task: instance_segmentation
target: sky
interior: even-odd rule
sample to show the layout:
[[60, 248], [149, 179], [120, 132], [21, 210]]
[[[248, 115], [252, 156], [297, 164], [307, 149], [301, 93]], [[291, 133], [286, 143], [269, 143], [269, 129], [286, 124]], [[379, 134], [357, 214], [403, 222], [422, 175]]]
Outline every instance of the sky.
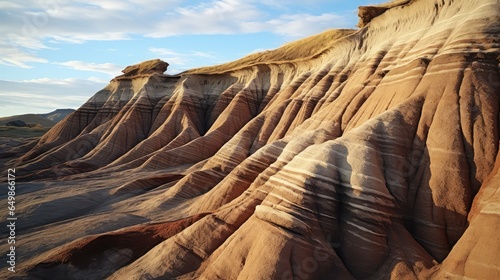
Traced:
[[214, 65], [232, 61], [252, 53], [276, 48], [288, 42], [319, 33], [332, 28], [356, 28], [358, 6], [386, 2], [379, 0], [348, 1], [344, 0], [290, 0], [286, 1], [270, 0], [211, 0], [194, 1], [172, 0], [40, 0], [0, 1], [0, 117], [30, 113], [47, 113], [60, 108], [78, 108], [127, 66], [151, 59], [159, 58], [169, 63], [167, 74], [176, 74], [191, 68]]

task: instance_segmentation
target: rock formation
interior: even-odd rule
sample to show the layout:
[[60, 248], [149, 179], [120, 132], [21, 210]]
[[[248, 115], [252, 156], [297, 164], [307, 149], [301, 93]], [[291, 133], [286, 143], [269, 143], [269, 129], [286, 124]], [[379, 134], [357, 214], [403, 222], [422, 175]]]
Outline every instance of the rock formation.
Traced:
[[25, 121], [19, 120], [15, 120], [8, 122], [4, 125], [9, 126], [22, 127], [26, 127], [29, 125], [24, 122]]
[[25, 154], [6, 163], [16, 166], [19, 187], [17, 211], [23, 216], [18, 229], [19, 278], [40, 279], [343, 279], [457, 278], [500, 279], [500, 176], [499, 130], [500, 114], [500, 3], [495, 0], [415, 0], [393, 2], [378, 9], [362, 8], [360, 30], [333, 30], [285, 45], [280, 49], [252, 55], [232, 63], [187, 71], [175, 77], [162, 74], [168, 64], [157, 61], [127, 67], [123, 73], [35, 143], [25, 147]]

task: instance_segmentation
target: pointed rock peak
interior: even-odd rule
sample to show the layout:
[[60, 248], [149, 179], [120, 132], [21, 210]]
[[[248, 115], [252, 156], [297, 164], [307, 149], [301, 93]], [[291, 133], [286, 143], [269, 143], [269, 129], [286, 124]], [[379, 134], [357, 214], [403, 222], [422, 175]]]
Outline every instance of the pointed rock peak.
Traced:
[[362, 28], [368, 24], [372, 19], [379, 16], [388, 10], [395, 7], [404, 5], [409, 3], [414, 0], [394, 0], [390, 2], [385, 4], [369, 6], [358, 6], [358, 15], [359, 19], [357, 27]]
[[153, 59], [155, 60], [150, 60], [139, 63], [134, 65], [128, 66], [123, 70], [121, 71], [125, 74], [118, 76], [121, 77], [131, 77], [141, 75], [162, 74], [166, 71], [169, 64], [159, 59]]

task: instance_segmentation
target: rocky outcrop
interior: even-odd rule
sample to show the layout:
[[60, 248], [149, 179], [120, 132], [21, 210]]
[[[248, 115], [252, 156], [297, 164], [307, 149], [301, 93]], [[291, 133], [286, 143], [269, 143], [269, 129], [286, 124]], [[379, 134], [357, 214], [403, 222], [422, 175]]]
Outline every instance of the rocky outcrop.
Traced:
[[379, 16], [388, 10], [393, 8], [411, 3], [411, 2], [415, 0], [394, 0], [385, 4], [366, 6], [360, 6], [358, 9], [358, 14], [359, 20], [357, 26], [361, 28], [365, 27], [372, 19]]
[[117, 77], [114, 79], [118, 79], [131, 78], [141, 75], [162, 74], [166, 71], [169, 64], [165, 62], [158, 59], [153, 60], [145, 61], [141, 63], [127, 67], [122, 71], [124, 74]]
[[19, 120], [16, 120], [8, 122], [4, 125], [9, 126], [22, 127], [26, 127], [29, 125], [24, 122], [25, 121]]
[[358, 30], [333, 30], [286, 45], [279, 49], [247, 57], [229, 64], [190, 70], [178, 76], [165, 75], [149, 62], [133, 66], [110, 84], [40, 139], [22, 158], [14, 159], [17, 175], [27, 190], [18, 195], [23, 221], [18, 230], [20, 274], [33, 279], [87, 279], [91, 278], [128, 279], [273, 279], [432, 278], [461, 277], [494, 279], [500, 277], [497, 230], [499, 215], [498, 176], [500, 85], [500, 4], [494, 0], [477, 1], [423, 0], [419, 1], [396, 1]]

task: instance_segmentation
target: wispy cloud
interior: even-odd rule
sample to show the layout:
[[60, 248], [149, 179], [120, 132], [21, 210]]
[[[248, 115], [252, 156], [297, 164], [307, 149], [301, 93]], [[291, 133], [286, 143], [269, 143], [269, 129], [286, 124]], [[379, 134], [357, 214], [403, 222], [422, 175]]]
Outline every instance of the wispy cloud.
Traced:
[[[272, 19], [255, 1], [229, 0], [218, 0], [207, 3], [203, 3], [195, 6], [183, 7], [178, 8], [173, 12], [168, 14], [170, 20], [161, 22], [152, 32], [146, 34], [146, 36], [157, 37], [161, 37], [185, 34], [230, 34], [247, 33], [268, 32], [295, 38], [311, 35], [333, 27], [347, 27], [353, 24], [350, 16], [340, 15], [333, 13], [325, 13], [318, 15], [305, 13], [295, 14], [282, 14]], [[280, 8], [284, 8], [273, 1], [263, 1], [263, 5], [268, 5]]]
[[166, 48], [162, 48], [150, 47], [148, 50], [152, 53], [164, 56], [180, 56], [180, 53]]
[[[143, 58], [145, 54], [160, 58], [170, 63], [168, 73], [176, 73], [195, 67], [225, 62], [228, 58], [220, 54], [199, 51], [204, 47], [192, 46], [188, 49], [170, 49], [155, 39], [175, 36], [205, 34], [236, 34], [265, 32], [274, 34], [279, 38], [288, 40], [313, 34], [328, 28], [354, 26], [355, 22], [348, 22], [347, 17], [354, 21], [352, 14], [344, 17], [326, 10], [310, 9], [313, 5], [339, 3], [341, 0], [313, 0], [305, 2], [300, 0], [281, 1], [275, 0], [199, 0], [195, 1], [177, 0], [25, 0], [0, 0], [0, 65], [24, 69], [15, 69], [9, 78], [30, 73], [25, 77], [37, 77], [35, 73], [44, 73], [41, 75], [67, 77], [76, 73], [70, 70], [85, 71], [77, 74], [80, 78], [86, 72], [95, 76], [87, 79], [67, 79], [39, 78], [15, 82], [0, 80], [0, 114], [23, 113], [16, 111], [35, 112], [42, 106], [44, 111], [67, 107], [76, 108], [109, 81], [103, 73], [110, 77], [119, 75], [124, 66], [119, 64], [121, 60], [107, 60], [107, 52], [130, 59]], [[71, 47], [79, 52], [86, 51], [80, 58], [69, 58], [73, 53]], [[114, 43], [140, 47], [125, 51]], [[86, 49], [88, 41], [106, 41]], [[47, 66], [44, 71], [22, 70], [41, 66]], [[65, 50], [57, 53], [53, 50]]]
[[251, 1], [231, 0], [217, 0], [203, 3], [193, 6], [179, 7], [173, 12], [167, 14], [169, 20], [161, 22], [152, 32], [146, 33], [146, 36], [155, 37], [162, 37], [183, 34], [234, 34], [242, 31], [241, 25], [247, 22], [253, 21], [264, 16], [263, 12], [258, 9], [256, 5], [252, 4]]
[[101, 63], [103, 64], [87, 62], [79, 61], [67, 61], [65, 62], [55, 62], [54, 64], [60, 65], [66, 67], [77, 70], [84, 71], [88, 71], [105, 73], [111, 76], [112, 77], [119, 75], [121, 71], [124, 67], [116, 65], [112, 63]]
[[302, 37], [317, 33], [318, 33], [329, 28], [333, 25], [342, 26], [348, 26], [349, 21], [345, 16], [341, 16], [333, 13], [326, 13], [319, 15], [301, 14], [283, 15], [276, 19], [270, 20], [264, 23], [264, 27], [261, 29], [267, 29], [272, 28], [275, 33], [291, 37]]
[[[200, 34], [232, 34], [268, 32], [293, 38], [310, 35], [331, 27], [345, 27], [353, 24], [344, 17], [333, 13], [313, 14], [308, 13], [292, 14], [287, 12], [286, 6], [274, 0], [218, 0], [204, 1], [193, 4], [180, 0], [125, 0], [119, 1], [99, 0], [78, 1], [64, 0], [24, 0], [22, 6], [15, 1], [0, 1], [0, 34], [4, 34], [9, 42], [0, 46], [0, 51], [3, 55], [0, 63], [7, 65], [26, 68], [33, 62], [46, 62], [43, 57], [38, 56], [39, 50], [54, 47], [59, 43], [81, 44], [90, 41], [110, 41], [129, 40], [136, 36], [142, 36], [158, 38], [170, 36]], [[281, 14], [270, 14], [266, 9], [282, 10]]]
[[3, 54], [0, 57], [0, 64], [22, 68], [31, 68], [33, 67], [29, 64], [34, 62], [41, 63], [47, 63], [48, 61], [40, 57], [36, 54], [31, 51], [4, 45], [0, 43], [0, 52]]
[[45, 78], [40, 78], [36, 79], [33, 79], [20, 81], [23, 83], [34, 83], [38, 84], [57, 85], [67, 85], [73, 83], [79, 79], [68, 78], [70, 79], [63, 79]]
[[23, 8], [23, 5], [16, 3], [4, 1], [0, 2], [0, 9], [19, 9]]
[[217, 57], [209, 53], [197, 51], [180, 52], [174, 51], [170, 49], [164, 48], [151, 47], [147, 49], [154, 55], [159, 57], [163, 60], [166, 61], [172, 65], [176, 65], [177, 69], [169, 69], [169, 73], [178, 73], [193, 67], [193, 65], [201, 59], [207, 59], [213, 61], [219, 60]]
[[93, 78], [85, 79], [66, 79], [41, 78], [22, 81], [10, 81], [0, 80], [0, 98], [2, 101], [0, 104], [0, 117], [28, 113], [46, 113], [59, 108], [78, 108], [96, 92], [106, 85], [101, 81], [97, 81]]
[[109, 81], [94, 77], [90, 77], [87, 79], [70, 78], [60, 79], [52, 78], [48, 78], [44, 77], [46, 78], [41, 78], [25, 80], [19, 81], [22, 83], [31, 83], [47, 85], [62, 85], [71, 86], [75, 84], [92, 84], [96, 83], [105, 84]]
[[109, 82], [110, 81], [100, 78], [94, 77], [90, 77], [86, 80], [96, 83], [101, 84], [105, 84]]

